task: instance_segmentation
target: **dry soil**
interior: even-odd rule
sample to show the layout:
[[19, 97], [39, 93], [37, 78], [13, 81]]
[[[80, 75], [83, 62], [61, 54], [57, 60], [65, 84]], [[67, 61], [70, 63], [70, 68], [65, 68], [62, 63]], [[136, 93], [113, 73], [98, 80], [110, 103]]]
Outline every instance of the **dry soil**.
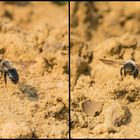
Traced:
[[[11, 81], [7, 76], [7, 86], [4, 82], [4, 77], [1, 78], [0, 91], [0, 138], [68, 138], [68, 124], [69, 120], [68, 115], [69, 114], [68, 109], [68, 5], [59, 5], [53, 2], [0, 2], [0, 55], [4, 59], [8, 59], [17, 70], [19, 74], [19, 83], [15, 85]], [[23, 63], [23, 65], [18, 65], [15, 61]], [[36, 61], [36, 63], [31, 63], [32, 61]]]
[[[71, 55], [71, 130], [71, 134], [72, 138], [140, 138], [140, 76], [135, 79], [131, 76], [127, 76], [122, 79], [120, 75], [120, 65], [107, 65], [98, 60], [102, 58], [107, 59], [121, 61], [125, 61], [129, 59], [133, 59], [138, 64], [140, 64], [140, 2], [71, 2], [70, 7], [71, 11], [70, 12], [71, 22], [70, 20], [71, 31], [70, 29], [71, 37], [70, 43]], [[92, 104], [93, 108], [89, 105], [89, 100]]]

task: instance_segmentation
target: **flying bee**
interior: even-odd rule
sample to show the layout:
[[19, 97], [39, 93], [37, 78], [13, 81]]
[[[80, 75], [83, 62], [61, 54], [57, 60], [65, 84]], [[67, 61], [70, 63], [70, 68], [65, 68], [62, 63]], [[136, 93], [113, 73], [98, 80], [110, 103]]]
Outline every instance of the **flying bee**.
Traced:
[[136, 64], [133, 60], [128, 60], [124, 62], [120, 61], [109, 60], [103, 59], [99, 59], [104, 63], [109, 65], [113, 65], [117, 64], [122, 65], [121, 70], [120, 68], [120, 73], [122, 77], [123, 73], [125, 77], [128, 73], [128, 75], [133, 75], [134, 80], [138, 75], [139, 74], [139, 70], [138, 70], [140, 66], [140, 65]]
[[[19, 75], [16, 68], [12, 66], [12, 65], [10, 61], [4, 59], [0, 59], [0, 67], [1, 77], [4, 76], [4, 80], [6, 85], [7, 83], [7, 75], [9, 78], [12, 82], [12, 83], [17, 84], [19, 81]], [[37, 62], [35, 61], [26, 61], [22, 62], [12, 62], [12, 63], [19, 64], [25, 66], [25, 65], [30, 63], [31, 64]]]

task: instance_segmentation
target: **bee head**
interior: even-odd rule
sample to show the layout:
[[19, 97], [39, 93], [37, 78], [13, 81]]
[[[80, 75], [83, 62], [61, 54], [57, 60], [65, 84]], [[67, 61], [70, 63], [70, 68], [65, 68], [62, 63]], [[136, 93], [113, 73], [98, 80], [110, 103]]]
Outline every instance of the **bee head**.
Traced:
[[124, 66], [125, 71], [129, 73], [133, 72], [134, 70], [135, 72], [136, 66], [131, 63], [126, 63]]

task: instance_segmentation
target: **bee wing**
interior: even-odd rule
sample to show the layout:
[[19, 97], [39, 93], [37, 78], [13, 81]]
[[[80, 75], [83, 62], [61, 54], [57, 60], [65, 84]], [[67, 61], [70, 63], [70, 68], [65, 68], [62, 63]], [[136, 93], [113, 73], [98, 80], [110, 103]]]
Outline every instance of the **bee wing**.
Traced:
[[122, 61], [111, 60], [103, 59], [99, 59], [99, 60], [108, 65], [116, 66], [117, 65], [123, 65], [125, 63]]
[[38, 61], [32, 60], [30, 61], [22, 61], [16, 62], [18, 61], [13, 61], [11, 62], [15, 65], [17, 65], [23, 68], [27, 68], [32, 65], [36, 63]]

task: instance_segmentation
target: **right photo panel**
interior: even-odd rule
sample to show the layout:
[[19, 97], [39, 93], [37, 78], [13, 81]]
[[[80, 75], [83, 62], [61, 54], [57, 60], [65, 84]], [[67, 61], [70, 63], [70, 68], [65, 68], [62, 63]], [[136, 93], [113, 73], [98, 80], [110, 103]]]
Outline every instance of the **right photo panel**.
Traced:
[[70, 118], [71, 116], [70, 124], [71, 138], [140, 138], [140, 63], [140, 2], [107, 2], [83, 1], [79, 2], [73, 1], [70, 4], [70, 77], [71, 75], [70, 82], [70, 111], [71, 109]]

